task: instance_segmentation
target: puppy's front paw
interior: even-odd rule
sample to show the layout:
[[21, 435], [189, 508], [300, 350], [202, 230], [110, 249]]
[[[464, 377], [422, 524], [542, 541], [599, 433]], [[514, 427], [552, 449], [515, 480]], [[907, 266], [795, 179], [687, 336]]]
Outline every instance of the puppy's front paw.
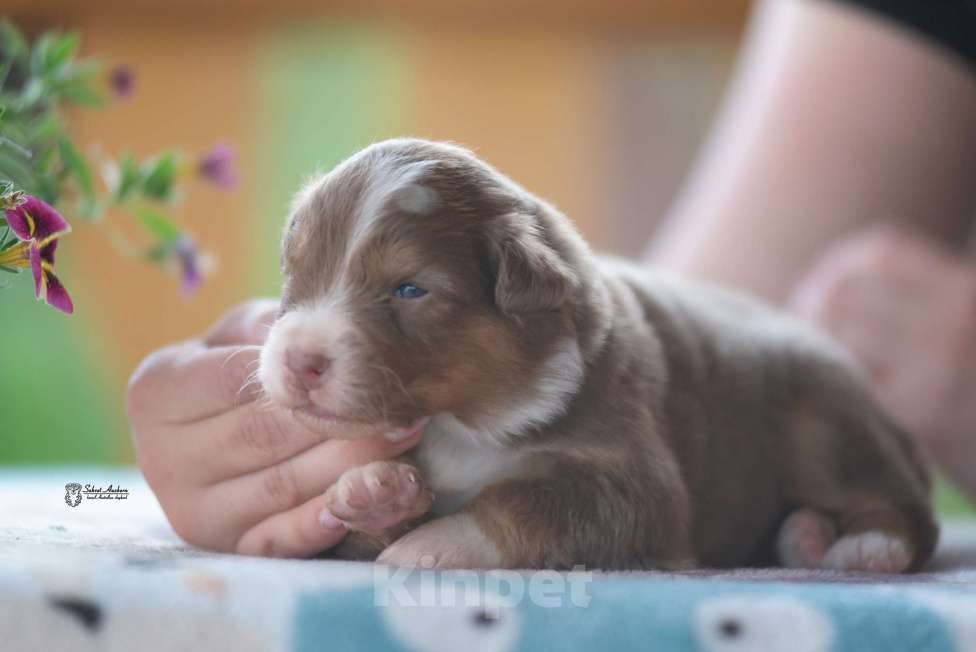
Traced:
[[485, 534], [469, 514], [460, 513], [434, 520], [411, 531], [396, 541], [379, 555], [377, 562], [401, 567], [449, 569], [490, 569], [501, 568], [503, 559], [500, 550]]
[[326, 509], [347, 526], [348, 530], [377, 534], [404, 522], [421, 516], [429, 510], [433, 501], [433, 495], [425, 487], [418, 470], [412, 466], [394, 461], [378, 461], [347, 470], [326, 493]]

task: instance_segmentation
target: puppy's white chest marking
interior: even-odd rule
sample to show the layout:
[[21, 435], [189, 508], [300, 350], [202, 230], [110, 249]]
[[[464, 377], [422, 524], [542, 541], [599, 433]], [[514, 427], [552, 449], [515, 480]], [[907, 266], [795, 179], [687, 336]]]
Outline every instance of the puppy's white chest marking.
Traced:
[[509, 448], [505, 443], [509, 437], [521, 435], [527, 428], [547, 424], [566, 409], [567, 403], [582, 381], [583, 363], [578, 343], [570, 338], [558, 345], [553, 355], [543, 364], [535, 381], [522, 395], [512, 398], [510, 404], [474, 427], [469, 427], [449, 414], [436, 415], [427, 426], [421, 443], [413, 455], [436, 497], [431, 511], [436, 517], [456, 512], [490, 484], [527, 475], [530, 471], [529, 457], [525, 450]]
[[527, 470], [526, 456], [523, 452], [479, 441], [479, 435], [450, 415], [442, 414], [434, 417], [425, 430], [422, 441], [414, 452], [415, 460], [436, 498], [431, 511], [435, 516], [443, 516], [457, 511], [478, 494], [484, 487], [502, 480], [518, 477]]

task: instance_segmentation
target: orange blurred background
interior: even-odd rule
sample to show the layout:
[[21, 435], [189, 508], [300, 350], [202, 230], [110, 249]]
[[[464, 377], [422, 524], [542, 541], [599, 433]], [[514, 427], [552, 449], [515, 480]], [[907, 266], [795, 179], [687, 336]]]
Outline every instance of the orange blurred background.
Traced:
[[[196, 186], [172, 213], [218, 261], [214, 275], [192, 301], [182, 298], [175, 279], [114, 251], [101, 231], [81, 222], [62, 244], [61, 274], [75, 298], [77, 313], [71, 320], [34, 303], [27, 284], [19, 280], [1, 296], [0, 317], [24, 344], [0, 352], [4, 372], [0, 391], [20, 397], [4, 421], [5, 443], [0, 462], [126, 462], [132, 459], [123, 403], [125, 381], [142, 357], [161, 345], [198, 334], [236, 301], [277, 292], [278, 235], [289, 198], [310, 174], [328, 168], [370, 142], [391, 136], [412, 135], [464, 143], [529, 189], [562, 207], [597, 248], [631, 255], [640, 251], [675, 192], [707, 128], [729, 74], [749, 4], [744, 0], [551, 0], [488, 2], [441, 0], [345, 2], [214, 0], [197, 2], [4, 0], [2, 13], [30, 33], [54, 27], [81, 33], [84, 54], [131, 66], [137, 75], [134, 97], [103, 110], [73, 114], [78, 145], [147, 156], [174, 144], [192, 157], [225, 140], [239, 153], [243, 184], [231, 194]], [[58, 344], [40, 353], [36, 344], [42, 337]]]

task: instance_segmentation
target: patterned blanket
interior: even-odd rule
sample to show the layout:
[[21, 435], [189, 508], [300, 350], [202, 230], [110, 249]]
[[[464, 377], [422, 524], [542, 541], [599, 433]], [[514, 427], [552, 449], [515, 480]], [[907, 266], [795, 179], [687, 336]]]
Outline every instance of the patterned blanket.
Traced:
[[205, 553], [188, 547], [174, 536], [141, 476], [129, 469], [66, 468], [0, 471], [0, 650], [367, 650], [488, 652], [570, 650], [720, 650], [821, 651], [976, 650], [976, 523], [947, 523], [939, 555], [924, 573], [906, 577], [758, 569], [672, 573], [445, 572], [396, 570], [374, 565], [328, 561], [271, 560]]

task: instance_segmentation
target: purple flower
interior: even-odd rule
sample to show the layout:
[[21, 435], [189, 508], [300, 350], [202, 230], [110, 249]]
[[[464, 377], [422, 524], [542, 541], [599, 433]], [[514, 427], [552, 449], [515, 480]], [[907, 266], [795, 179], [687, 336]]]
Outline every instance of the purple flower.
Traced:
[[32, 269], [35, 286], [35, 296], [39, 299], [44, 298], [49, 305], [67, 314], [73, 313], [73, 304], [67, 291], [54, 273], [55, 254], [60, 236], [70, 231], [70, 225], [56, 210], [42, 200], [28, 195], [25, 202], [16, 207], [5, 211], [8, 226], [20, 242], [0, 253], [0, 265], [16, 269]]
[[236, 155], [234, 149], [228, 144], [222, 143], [215, 146], [197, 162], [197, 172], [200, 176], [221, 188], [232, 189], [238, 185], [239, 177], [235, 161]]
[[109, 73], [109, 85], [112, 92], [115, 97], [120, 100], [125, 100], [131, 97], [134, 91], [135, 80], [135, 76], [132, 70], [128, 65], [116, 65]]
[[200, 265], [200, 252], [189, 237], [183, 236], [175, 246], [174, 252], [179, 265], [181, 280], [182, 293], [187, 296], [194, 294], [201, 285], [203, 280]]

